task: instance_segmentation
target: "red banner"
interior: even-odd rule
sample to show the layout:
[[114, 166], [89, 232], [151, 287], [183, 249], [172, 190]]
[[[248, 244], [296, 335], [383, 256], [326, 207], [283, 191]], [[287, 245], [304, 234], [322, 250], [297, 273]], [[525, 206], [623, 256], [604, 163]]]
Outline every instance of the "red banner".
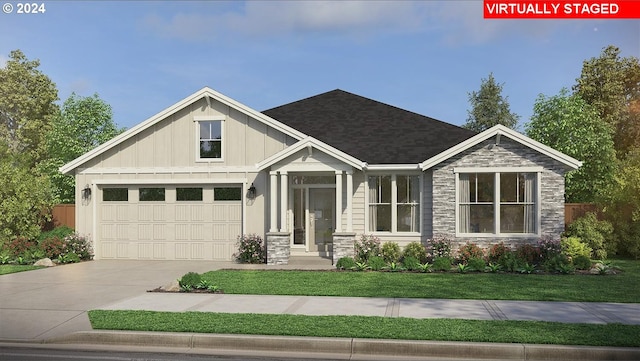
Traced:
[[601, 1], [524, 1], [520, 0], [510, 1], [484, 0], [483, 4], [484, 8], [484, 18], [497, 19], [623, 19], [640, 18], [640, 1], [635, 0]]

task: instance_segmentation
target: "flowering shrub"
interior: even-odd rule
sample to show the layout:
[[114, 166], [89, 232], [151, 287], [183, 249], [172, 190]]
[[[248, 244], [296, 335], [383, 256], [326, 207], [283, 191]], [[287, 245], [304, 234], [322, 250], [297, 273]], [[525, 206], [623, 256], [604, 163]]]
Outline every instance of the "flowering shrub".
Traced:
[[520, 244], [516, 249], [516, 256], [518, 260], [524, 263], [531, 265], [537, 264], [540, 260], [540, 249], [537, 247], [530, 244]]
[[507, 256], [512, 253], [510, 247], [507, 246], [502, 242], [494, 245], [489, 248], [487, 257], [489, 262], [494, 263], [499, 263]]
[[549, 236], [545, 236], [538, 241], [538, 245], [540, 252], [541, 261], [543, 262], [556, 256], [562, 253], [562, 248], [560, 240], [556, 240]]
[[81, 236], [76, 233], [74, 233], [64, 238], [64, 244], [65, 242], [64, 251], [60, 255], [61, 258], [66, 256], [74, 261], [75, 261], [75, 257], [71, 256], [71, 257], [67, 256], [70, 254], [75, 254], [79, 260], [91, 260], [93, 257], [93, 251], [90, 242], [86, 236]]
[[375, 256], [381, 256], [381, 243], [379, 238], [374, 236], [366, 235], [363, 234], [358, 241], [356, 241], [354, 245], [355, 253], [355, 262], [368, 262], [369, 258]]
[[246, 235], [238, 236], [237, 246], [239, 251], [233, 255], [237, 261], [245, 263], [265, 263], [266, 259], [266, 250], [263, 239], [259, 236], [255, 234]]
[[58, 258], [61, 254], [65, 253], [66, 243], [61, 239], [57, 237], [54, 237], [45, 239], [40, 242], [39, 246], [42, 250], [47, 258], [54, 259]]
[[434, 238], [428, 241], [431, 247], [432, 258], [447, 257], [451, 257], [451, 243], [452, 243], [451, 239], [444, 235], [435, 235]]
[[6, 251], [10, 258], [15, 258], [19, 256], [22, 256], [28, 252], [28, 251], [36, 248], [37, 244], [33, 241], [24, 237], [18, 237], [4, 244], [3, 250]]
[[484, 259], [484, 251], [479, 246], [474, 243], [467, 242], [465, 245], [460, 246], [457, 252], [457, 261], [460, 263], [467, 264], [470, 259]]

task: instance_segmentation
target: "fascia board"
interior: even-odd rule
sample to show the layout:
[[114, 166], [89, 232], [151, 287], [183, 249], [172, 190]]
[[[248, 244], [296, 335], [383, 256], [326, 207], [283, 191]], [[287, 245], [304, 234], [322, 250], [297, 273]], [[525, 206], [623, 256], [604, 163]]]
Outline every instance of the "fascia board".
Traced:
[[483, 141], [499, 134], [505, 136], [564, 164], [573, 169], [579, 168], [582, 164], [582, 162], [565, 154], [525, 136], [518, 132], [501, 125], [497, 125], [466, 140], [426, 160], [419, 164], [422, 170], [428, 169], [457, 154], [478, 144]]
[[367, 164], [353, 157], [312, 137], [306, 137], [306, 138], [281, 151], [281, 152], [275, 154], [261, 162], [256, 164], [257, 171], [261, 171], [279, 162], [301, 150], [309, 146], [325, 153], [361, 171]]

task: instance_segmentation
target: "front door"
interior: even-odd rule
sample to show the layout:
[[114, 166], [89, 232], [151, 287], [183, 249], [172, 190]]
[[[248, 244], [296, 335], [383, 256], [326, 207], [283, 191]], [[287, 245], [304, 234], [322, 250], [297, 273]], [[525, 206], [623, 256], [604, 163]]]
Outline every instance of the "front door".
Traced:
[[294, 189], [293, 206], [294, 220], [294, 230], [293, 245], [303, 248], [306, 252], [318, 253], [321, 255], [330, 255], [332, 250], [332, 235], [335, 228], [335, 188], [319, 188], [305, 187]]
[[335, 189], [321, 188], [309, 188], [309, 221], [310, 225], [308, 239], [308, 250], [314, 252], [319, 252], [328, 256], [332, 250], [333, 232], [335, 228], [334, 214], [335, 206]]

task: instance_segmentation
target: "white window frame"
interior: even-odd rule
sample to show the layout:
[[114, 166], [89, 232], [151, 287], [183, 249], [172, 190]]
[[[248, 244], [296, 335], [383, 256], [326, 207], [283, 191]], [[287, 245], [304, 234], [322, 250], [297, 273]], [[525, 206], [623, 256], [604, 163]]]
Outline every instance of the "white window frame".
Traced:
[[[543, 171], [543, 167], [479, 167], [459, 168], [454, 168], [455, 182], [455, 209], [454, 213], [455, 221], [455, 237], [480, 237], [527, 238], [535, 236], [540, 238], [541, 234], [541, 175]], [[535, 208], [536, 220], [535, 224], [536, 232], [532, 233], [500, 233], [500, 198], [500, 173], [536, 173], [536, 191]], [[494, 233], [466, 233], [460, 232], [459, 216], [460, 208], [460, 179], [459, 175], [463, 173], [490, 173], [494, 174]]]
[[[225, 140], [226, 136], [225, 131], [225, 123], [226, 117], [222, 115], [218, 115], [214, 116], [194, 116], [195, 130], [195, 156], [196, 162], [206, 162], [210, 163], [219, 162], [224, 162], [225, 156]], [[213, 122], [219, 120], [221, 129], [221, 141], [220, 139], [221, 147], [221, 154], [220, 158], [202, 158], [200, 155], [200, 122]]]
[[[423, 192], [424, 186], [424, 173], [408, 173], [403, 172], [391, 173], [382, 173], [376, 172], [374, 173], [365, 173], [365, 233], [373, 235], [384, 236], [390, 235], [399, 236], [419, 236], [424, 228], [423, 219], [424, 196]], [[419, 225], [418, 223], [419, 230], [414, 232], [397, 231], [397, 208], [399, 204], [411, 204], [409, 203], [397, 203], [397, 176], [417, 176], [419, 179], [419, 193], [418, 197], [419, 201]], [[369, 190], [369, 177], [375, 177], [378, 176], [391, 176], [391, 231], [371, 231], [370, 228], [371, 227], [369, 219], [370, 213], [370, 206], [380, 203], [370, 203]]]

